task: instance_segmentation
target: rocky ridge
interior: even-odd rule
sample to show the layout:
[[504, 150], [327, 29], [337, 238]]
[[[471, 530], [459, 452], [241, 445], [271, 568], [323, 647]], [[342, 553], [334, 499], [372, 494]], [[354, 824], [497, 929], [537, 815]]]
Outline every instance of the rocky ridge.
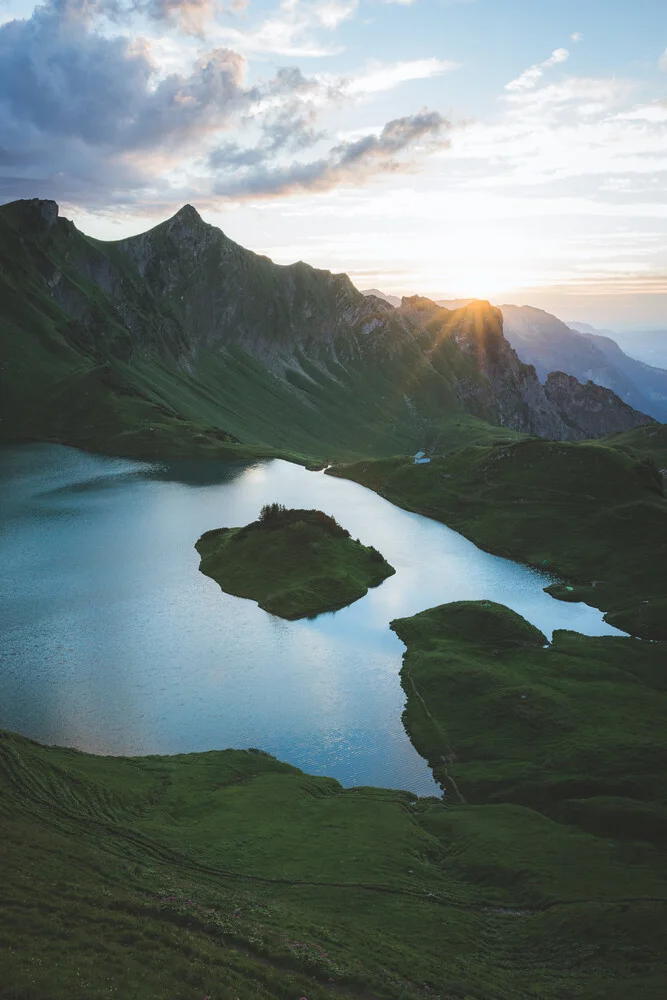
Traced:
[[[420, 297], [405, 298], [397, 309], [375, 296], [363, 296], [346, 275], [315, 269], [302, 262], [281, 266], [236, 244], [188, 205], [151, 231], [119, 241], [103, 242], [86, 237], [69, 221], [59, 217], [56, 203], [33, 200], [0, 207], [0, 278], [3, 292], [0, 319], [9, 335], [11, 351], [19, 351], [24, 386], [30, 390], [32, 367], [44, 372], [46, 392], [57, 391], [60, 407], [73, 405], [74, 386], [62, 373], [65, 348], [72, 353], [70, 368], [104, 383], [111, 393], [108, 406], [118, 412], [115, 398], [130, 396], [161, 407], [175, 419], [201, 419], [236, 438], [271, 445], [290, 441], [297, 425], [315, 435], [318, 420], [327, 424], [332, 449], [356, 446], [370, 427], [368, 446], [395, 453], [436, 439], [443, 420], [457, 411], [511, 430], [562, 440], [577, 440], [632, 428], [649, 421], [609, 393], [604, 403], [585, 409], [591, 391], [572, 381], [548, 392], [532, 367], [521, 362], [503, 334], [502, 314], [486, 302], [475, 302], [453, 311]], [[12, 399], [10, 378], [5, 428], [19, 404]], [[77, 424], [90, 417], [76, 395]], [[100, 396], [91, 383], [89, 394]]]

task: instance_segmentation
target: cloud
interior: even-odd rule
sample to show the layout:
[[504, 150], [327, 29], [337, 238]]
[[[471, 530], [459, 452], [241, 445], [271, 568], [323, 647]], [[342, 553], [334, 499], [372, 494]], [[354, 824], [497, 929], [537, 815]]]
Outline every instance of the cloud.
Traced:
[[432, 78], [457, 69], [460, 64], [435, 58], [424, 58], [424, 59], [400, 61], [392, 63], [374, 63], [363, 73], [337, 84], [338, 88], [343, 94], [352, 96], [377, 93], [389, 90], [407, 81]]
[[647, 105], [641, 105], [616, 115], [617, 120], [654, 122], [667, 122], [667, 100], [659, 100]]
[[[109, 21], [99, 22], [99, 0], [56, 0], [36, 9], [29, 18], [0, 24], [0, 200], [26, 196], [52, 197], [93, 210], [144, 202], [164, 205], [181, 198], [245, 197], [330, 188], [337, 184], [360, 183], [377, 174], [414, 169], [413, 156], [443, 145], [448, 125], [436, 112], [425, 112], [393, 120], [377, 131], [334, 143], [327, 152], [306, 162], [289, 162], [327, 140], [319, 119], [326, 109], [395, 87], [408, 80], [430, 78], [452, 67], [436, 58], [374, 65], [353, 78], [307, 77], [296, 66], [279, 69], [270, 79], [246, 85], [246, 58], [223, 45], [204, 53], [179, 71], [166, 71], [161, 41], [156, 50], [146, 39], [109, 34]], [[338, 24], [352, 5], [331, 0], [307, 5], [320, 24]], [[300, 0], [283, 0], [280, 10], [302, 11]], [[149, 0], [166, 8], [174, 0]]]
[[20, 128], [52, 138], [77, 139], [112, 152], [160, 143], [221, 122], [233, 101], [241, 95], [245, 63], [238, 54], [225, 48], [212, 51], [195, 62], [189, 75], [173, 74], [160, 79], [146, 45], [123, 37], [109, 38], [83, 27], [66, 24], [48, 8], [39, 8], [28, 21], [11, 21], [0, 28], [0, 135]]
[[126, 25], [129, 19], [135, 14], [154, 22], [177, 25], [180, 30], [187, 33], [202, 35], [205, 27], [218, 14], [224, 11], [233, 11], [241, 9], [245, 6], [245, 0], [231, 0], [227, 6], [222, 0], [52, 0], [51, 7], [69, 22], [80, 21], [90, 24], [97, 18], [103, 17], [114, 23]]
[[332, 32], [353, 16], [357, 9], [358, 0], [282, 0], [276, 12], [252, 29], [243, 31], [232, 26], [216, 26], [215, 32], [218, 39], [232, 44], [242, 52], [251, 53], [266, 53], [290, 57], [321, 57], [337, 54], [341, 47], [324, 44], [315, 38], [318, 31]]
[[598, 117], [606, 111], [615, 108], [630, 97], [636, 85], [633, 81], [614, 77], [584, 77], [568, 76], [557, 82], [537, 88], [510, 91], [504, 95], [505, 101], [512, 106], [514, 114], [534, 125], [535, 118], [556, 120], [564, 115], [573, 115], [579, 119]]
[[660, 70], [667, 73], [667, 49], [666, 47], [659, 59], [658, 64]]
[[660, 101], [628, 107], [638, 88], [637, 81], [611, 77], [567, 77], [557, 83], [504, 95], [508, 112], [503, 121], [493, 124], [477, 122], [455, 133], [452, 147], [448, 152], [449, 183], [456, 192], [464, 188], [481, 197], [481, 191], [523, 192], [532, 203], [537, 189], [550, 191], [557, 213], [565, 200], [580, 190], [599, 202], [601, 214], [613, 215], [609, 197], [602, 196], [602, 183], [608, 183], [606, 191], [632, 203], [632, 212], [644, 197], [654, 204], [660, 197], [667, 179], [667, 102]]
[[584, 36], [581, 32], [573, 32], [570, 36], [570, 40], [574, 42], [578, 42], [582, 41]]
[[242, 151], [237, 148], [228, 152], [232, 155], [226, 159], [223, 150], [217, 150], [215, 166], [228, 174], [219, 177], [214, 186], [214, 193], [220, 196], [237, 199], [277, 196], [306, 191], [325, 191], [343, 184], [361, 184], [378, 175], [407, 171], [414, 168], [414, 162], [405, 158], [405, 154], [418, 151], [424, 153], [448, 145], [450, 124], [436, 112], [423, 111], [414, 115], [396, 119], [387, 123], [378, 134], [370, 133], [358, 139], [342, 142], [333, 147], [325, 157], [306, 163], [293, 163], [284, 167], [271, 167], [271, 157], [262, 156], [263, 148], [256, 147]]
[[541, 63], [533, 65], [521, 73], [519, 77], [507, 83], [505, 87], [506, 91], [521, 91], [531, 89], [536, 86], [539, 80], [543, 75], [545, 69], [564, 62], [569, 58], [569, 51], [563, 48], [560, 48], [553, 51], [550, 57]]
[[243, 86], [245, 60], [228, 49], [213, 50], [195, 62], [188, 73], [162, 76], [151, 60], [149, 46], [144, 41], [100, 35], [82, 21], [65, 18], [58, 8], [38, 7], [28, 20], [14, 20], [0, 26], [0, 194], [13, 196], [26, 190], [79, 199], [89, 204], [112, 200], [120, 189], [129, 198], [133, 189], [146, 185], [147, 179], [187, 142], [225, 124], [246, 96]]

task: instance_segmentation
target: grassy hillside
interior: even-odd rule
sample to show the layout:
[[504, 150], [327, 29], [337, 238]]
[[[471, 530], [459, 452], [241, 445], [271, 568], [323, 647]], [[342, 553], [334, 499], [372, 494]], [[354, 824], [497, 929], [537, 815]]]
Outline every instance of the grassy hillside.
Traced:
[[666, 969], [661, 937], [667, 889], [663, 856], [651, 845], [617, 843], [553, 821], [525, 807], [512, 805], [454, 806], [381, 789], [343, 789], [332, 779], [311, 777], [260, 753], [237, 751], [127, 759], [94, 757], [71, 750], [48, 748], [5, 733], [0, 740], [3, 905], [0, 922], [3, 953], [0, 995], [15, 1000], [74, 1000], [106, 997], [261, 1000], [310, 998], [486, 1000], [662, 999]]
[[662, 472], [663, 476], [667, 474], [667, 425], [661, 425], [639, 428], [623, 434], [615, 435], [609, 439], [609, 443], [627, 453], [639, 457], [645, 457], [651, 459]]
[[368, 588], [377, 586], [395, 571], [376, 549], [356, 541], [332, 518], [320, 511], [286, 509], [276, 504], [263, 508], [260, 520], [240, 528], [221, 528], [206, 532], [195, 544], [201, 557], [200, 570], [215, 580], [225, 592], [255, 600], [264, 610], [287, 619], [310, 617], [347, 606], [366, 594]]
[[407, 646], [401, 677], [408, 699], [404, 721], [415, 745], [454, 794], [469, 802], [512, 801], [582, 825], [601, 835], [667, 844], [667, 737], [664, 724], [667, 713], [667, 645], [617, 637], [592, 637], [556, 630], [551, 646], [540, 632], [514, 612], [491, 602], [456, 602], [392, 622], [392, 627]]
[[[667, 540], [667, 507], [660, 475], [654, 464], [636, 452], [597, 442], [575, 444], [531, 439], [512, 444], [474, 445], [435, 457], [428, 465], [416, 465], [408, 458], [361, 462], [332, 469], [330, 473], [356, 480], [403, 507], [437, 518], [465, 534], [484, 549], [548, 570], [574, 584], [574, 591], [556, 588], [556, 596], [585, 601], [606, 611], [607, 620], [625, 630], [651, 638], [667, 638], [667, 619], [664, 614], [664, 596], [667, 591], [667, 563], [663, 557]], [[633, 432], [648, 437], [652, 430]]]

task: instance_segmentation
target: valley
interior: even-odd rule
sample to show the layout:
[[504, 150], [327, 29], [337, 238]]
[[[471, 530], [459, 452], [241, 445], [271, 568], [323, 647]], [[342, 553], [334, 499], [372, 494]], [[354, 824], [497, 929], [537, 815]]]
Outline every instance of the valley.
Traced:
[[[236, 245], [188, 206], [148, 233], [111, 243], [91, 239], [60, 216], [55, 202], [32, 200], [0, 206], [1, 465], [6, 478], [6, 706], [0, 745], [4, 899], [1, 930], [6, 970], [0, 994], [16, 1000], [89, 996], [178, 997], [184, 1000], [327, 997], [459, 1000], [654, 1000], [664, 994], [665, 865], [664, 694], [667, 513], [665, 427], [628, 393], [525, 365], [504, 334], [502, 311], [478, 300], [451, 310], [418, 295], [393, 304], [357, 291], [348, 278], [301, 264], [279, 266]], [[337, 614], [292, 623], [267, 614], [198, 573], [194, 543], [224, 524], [245, 524], [267, 504], [304, 505], [304, 497], [385, 556], [397, 573]]]

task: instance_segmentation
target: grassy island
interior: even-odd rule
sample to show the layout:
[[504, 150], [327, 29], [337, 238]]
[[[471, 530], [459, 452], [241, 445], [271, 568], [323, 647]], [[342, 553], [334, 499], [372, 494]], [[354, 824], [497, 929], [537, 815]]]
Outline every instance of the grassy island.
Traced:
[[266, 611], [290, 620], [313, 616], [345, 607], [365, 595], [369, 587], [375, 587], [396, 571], [377, 550], [352, 539], [349, 533], [331, 517], [318, 510], [287, 509], [278, 504], [263, 506], [259, 519], [244, 527], [215, 529], [202, 535], [195, 545], [201, 557], [200, 570], [215, 580], [223, 590], [236, 596], [253, 599]]

